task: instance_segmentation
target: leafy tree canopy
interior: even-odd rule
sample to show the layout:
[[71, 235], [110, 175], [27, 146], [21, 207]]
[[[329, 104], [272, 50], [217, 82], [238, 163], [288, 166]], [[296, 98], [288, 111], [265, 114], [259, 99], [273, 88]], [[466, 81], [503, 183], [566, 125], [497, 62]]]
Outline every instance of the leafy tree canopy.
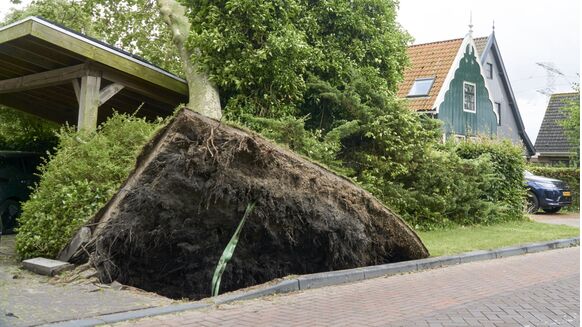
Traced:
[[[403, 102], [394, 95], [407, 62], [406, 45], [412, 39], [396, 22], [397, 1], [391, 0], [178, 0], [185, 8], [191, 26], [186, 45], [190, 61], [218, 87], [221, 101], [227, 120], [250, 128], [336, 170], [356, 181], [416, 225], [427, 227], [443, 225], [452, 220], [462, 223], [495, 221], [499, 200], [488, 196], [496, 179], [496, 163], [487, 152], [467, 159], [458, 155], [452, 145], [440, 146], [437, 141], [441, 133], [439, 122], [409, 111]], [[34, 0], [28, 8], [14, 13], [8, 18], [13, 20], [32, 14], [42, 16], [138, 54], [153, 63], [177, 73], [181, 72], [180, 53], [172, 43], [172, 34], [165, 24], [156, 0]], [[500, 148], [508, 148], [512, 145], [502, 144]]]
[[82, 1], [74, 0], [32, 0], [28, 6], [19, 10], [13, 10], [5, 19], [4, 24], [8, 24], [25, 18], [29, 16], [39, 16], [113, 45], [140, 56], [156, 65], [176, 73], [181, 74], [181, 67], [177, 52], [171, 42], [171, 37], [160, 17], [158, 9], [153, 0], [86, 0]]
[[406, 62], [405, 47], [410, 38], [395, 21], [396, 2], [383, 0], [327, 1], [308, 1], [304, 0], [278, 1], [229, 0], [214, 1], [182, 0], [183, 4], [190, 8], [189, 14], [192, 26], [189, 44], [193, 54], [192, 60], [201, 62], [219, 87], [227, 111], [240, 111], [268, 117], [278, 117], [298, 114], [296, 108], [305, 101], [309, 80], [320, 80], [340, 88], [350, 81], [354, 73], [382, 77], [376, 88], [395, 91]]
[[581, 165], [580, 164], [580, 97], [580, 88], [579, 84], [575, 84], [573, 89], [577, 92], [578, 96], [577, 95], [578, 100], [569, 102], [563, 109], [566, 114], [566, 118], [561, 122], [567, 137], [572, 147], [574, 154], [572, 158], [572, 163], [577, 166]]

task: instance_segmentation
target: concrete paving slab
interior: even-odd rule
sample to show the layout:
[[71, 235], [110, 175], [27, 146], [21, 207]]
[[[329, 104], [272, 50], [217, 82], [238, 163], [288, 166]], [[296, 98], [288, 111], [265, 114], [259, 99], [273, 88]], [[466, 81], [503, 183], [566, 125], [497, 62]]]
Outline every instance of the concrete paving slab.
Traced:
[[37, 258], [29, 259], [22, 261], [23, 267], [28, 270], [41, 275], [50, 276], [54, 276], [62, 272], [74, 269], [74, 265], [67, 262], [39, 257]]

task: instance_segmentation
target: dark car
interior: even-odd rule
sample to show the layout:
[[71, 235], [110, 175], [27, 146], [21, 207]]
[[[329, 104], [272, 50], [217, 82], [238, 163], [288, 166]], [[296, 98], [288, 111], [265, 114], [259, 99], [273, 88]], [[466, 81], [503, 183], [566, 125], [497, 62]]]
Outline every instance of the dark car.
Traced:
[[572, 194], [570, 189], [566, 183], [560, 180], [535, 175], [527, 171], [525, 173], [525, 179], [527, 183], [528, 193], [527, 209], [528, 213], [536, 213], [540, 208], [547, 213], [556, 213], [563, 207], [572, 204]]
[[31, 192], [31, 187], [38, 181], [38, 177], [36, 176], [37, 168], [41, 160], [39, 154], [27, 152], [7, 151], [0, 151], [0, 231], [4, 234], [12, 232], [16, 226], [16, 219], [19, 215], [21, 211], [21, 202], [27, 200]]

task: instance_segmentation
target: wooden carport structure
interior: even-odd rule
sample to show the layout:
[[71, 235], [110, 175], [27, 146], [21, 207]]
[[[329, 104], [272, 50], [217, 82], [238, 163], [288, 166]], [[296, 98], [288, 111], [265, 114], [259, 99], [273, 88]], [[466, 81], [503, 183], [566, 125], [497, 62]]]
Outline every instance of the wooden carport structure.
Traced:
[[178, 104], [187, 102], [188, 90], [186, 81], [129, 53], [66, 28], [37, 17], [30, 17], [0, 29], [0, 104], [32, 114], [60, 124], [68, 123], [84, 130], [94, 130], [99, 122], [104, 121], [113, 111], [131, 113], [140, 108], [138, 115], [150, 118], [170, 115]]

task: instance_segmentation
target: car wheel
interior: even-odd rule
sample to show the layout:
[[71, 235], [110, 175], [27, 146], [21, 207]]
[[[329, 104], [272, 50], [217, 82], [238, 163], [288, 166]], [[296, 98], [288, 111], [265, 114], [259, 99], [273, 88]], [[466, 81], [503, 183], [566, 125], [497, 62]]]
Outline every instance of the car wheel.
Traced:
[[560, 211], [561, 207], [552, 207], [550, 208], [543, 208], [543, 211], [547, 213], [556, 213]]
[[20, 215], [21, 211], [20, 203], [16, 201], [12, 200], [8, 200], [0, 205], [0, 217], [2, 229], [2, 234], [7, 234], [8, 232], [12, 232], [13, 228], [16, 227], [16, 222], [17, 224], [16, 218]]
[[526, 208], [526, 212], [530, 214], [536, 213], [539, 209], [539, 202], [536, 195], [532, 191], [528, 191], [527, 197]]

